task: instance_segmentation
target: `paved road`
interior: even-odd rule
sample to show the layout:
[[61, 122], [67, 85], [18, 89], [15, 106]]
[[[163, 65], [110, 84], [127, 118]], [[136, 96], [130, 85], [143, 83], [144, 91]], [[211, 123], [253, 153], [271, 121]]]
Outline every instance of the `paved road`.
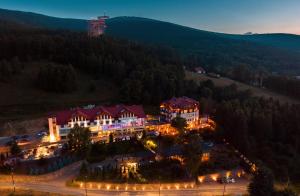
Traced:
[[[56, 181], [52, 181], [47, 183], [46, 182], [26, 183], [17, 183], [16, 186], [17, 188], [37, 190], [38, 191], [56, 193], [60, 193], [77, 196], [85, 196], [85, 190], [83, 189], [74, 188], [66, 187], [64, 182]], [[210, 184], [205, 184], [193, 189], [177, 190], [161, 190], [160, 195], [169, 195], [177, 196], [185, 195], [196, 196], [205, 195], [203, 196], [210, 195], [222, 195], [223, 191], [223, 185], [215, 183]], [[88, 195], [91, 196], [114, 195], [127, 196], [137, 196], [141, 195], [152, 196], [158, 196], [159, 194], [159, 190], [135, 191], [109, 191], [93, 189], [88, 189]], [[241, 195], [246, 193], [247, 182], [239, 182], [239, 183], [227, 185], [226, 188], [226, 194], [237, 195]], [[0, 188], [12, 188], [11, 183], [0, 183]]]
[[[60, 193], [77, 196], [85, 196], [85, 190], [83, 189], [72, 188], [64, 186], [64, 184], [56, 185], [53, 183], [40, 183], [36, 184], [32, 183], [19, 183], [15, 186], [18, 188], [36, 190], [38, 191], [56, 193]], [[180, 190], [161, 190], [160, 195], [172, 195], [176, 196], [185, 195], [195, 196], [210, 195], [222, 195], [223, 191], [223, 185], [203, 185], [196, 189]], [[116, 195], [125, 196], [129, 195], [134, 196], [146, 195], [151, 196], [156, 196], [160, 194], [158, 190], [146, 191], [108, 191], [92, 189], [87, 191], [89, 196]], [[228, 185], [226, 188], [226, 194], [237, 195], [241, 195], [247, 192], [244, 184], [235, 184], [233, 185]], [[0, 186], [2, 188], [11, 188], [11, 184], [7, 183], [1, 183]]]
[[[85, 189], [73, 188], [65, 186], [66, 181], [73, 178], [79, 170], [80, 163], [75, 166], [70, 168], [60, 176], [54, 179], [48, 181], [26, 182], [16, 182], [16, 188], [29, 189], [45, 192], [58, 193], [77, 196], [85, 196]], [[215, 182], [211, 183], [207, 183], [203, 184], [196, 188], [192, 189], [170, 190], [161, 190], [160, 193], [161, 196], [183, 196], [181, 195], [197, 196], [222, 195], [224, 186]], [[117, 196], [115, 195], [124, 196], [139, 196], [143, 195], [148, 196], [159, 196], [159, 190], [133, 191], [101, 190], [95, 189], [88, 189], [88, 196], [103, 196], [108, 195]], [[237, 183], [233, 184], [226, 185], [226, 194], [237, 195], [241, 195], [246, 193], [247, 189], [248, 181], [246, 180], [240, 179]], [[11, 182], [0, 182], [0, 188], [12, 188]]]

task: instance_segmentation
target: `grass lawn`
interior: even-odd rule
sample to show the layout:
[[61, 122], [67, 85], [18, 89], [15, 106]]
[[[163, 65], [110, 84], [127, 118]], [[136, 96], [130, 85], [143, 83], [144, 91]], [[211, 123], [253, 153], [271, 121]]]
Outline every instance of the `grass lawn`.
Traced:
[[236, 81], [224, 77], [216, 78], [210, 77], [206, 75], [194, 73], [195, 72], [186, 71], [186, 79], [193, 80], [198, 83], [202, 81], [209, 80], [213, 81], [214, 85], [220, 87], [227, 86], [233, 83], [237, 84], [238, 90], [245, 90], [250, 89], [252, 92], [254, 96], [267, 98], [271, 97], [278, 100], [283, 103], [287, 102], [290, 103], [300, 103], [300, 101], [297, 100], [284, 95], [279, 94], [266, 89], [264, 89], [252, 86]]

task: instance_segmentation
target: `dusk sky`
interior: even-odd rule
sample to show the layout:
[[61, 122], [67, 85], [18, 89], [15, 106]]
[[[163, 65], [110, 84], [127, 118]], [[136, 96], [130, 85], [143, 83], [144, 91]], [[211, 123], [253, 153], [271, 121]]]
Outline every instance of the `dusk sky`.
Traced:
[[233, 33], [242, 33], [249, 32], [262, 33], [279, 32], [300, 34], [300, 0], [0, 0], [0, 8], [28, 11], [40, 13], [52, 16], [74, 18], [78, 18], [89, 19], [105, 13], [111, 17], [122, 16], [137, 16], [161, 20], [175, 23], [199, 29], [220, 32]]

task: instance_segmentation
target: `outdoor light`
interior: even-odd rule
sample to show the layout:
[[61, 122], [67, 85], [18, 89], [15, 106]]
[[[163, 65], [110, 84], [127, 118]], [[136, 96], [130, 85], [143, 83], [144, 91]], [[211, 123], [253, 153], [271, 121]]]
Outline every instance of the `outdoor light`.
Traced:
[[202, 183], [203, 182], [205, 177], [203, 176], [199, 176], [201, 177], [198, 177], [199, 182]]
[[231, 172], [229, 170], [228, 172], [227, 170], [226, 175], [227, 178], [231, 176]]
[[51, 142], [56, 142], [56, 139], [54, 135], [52, 134], [50, 134], [49, 138], [50, 136], [50, 142], [53, 143]]
[[211, 178], [213, 181], [217, 181], [218, 175], [219, 174], [213, 174], [212, 173]]

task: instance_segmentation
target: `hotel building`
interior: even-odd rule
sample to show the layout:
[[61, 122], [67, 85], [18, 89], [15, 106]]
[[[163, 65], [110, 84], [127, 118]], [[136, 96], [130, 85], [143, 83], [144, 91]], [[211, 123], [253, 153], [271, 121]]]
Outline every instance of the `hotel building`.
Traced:
[[190, 98], [186, 97], [181, 97], [177, 98], [173, 97], [172, 99], [162, 102], [160, 106], [160, 112], [161, 114], [167, 122], [171, 122], [174, 118], [178, 116], [182, 118], [186, 119], [188, 126], [191, 128], [199, 124], [199, 102]]
[[146, 117], [142, 105], [117, 105], [115, 106], [99, 106], [85, 109], [81, 108], [77, 108], [72, 110], [62, 111], [55, 114], [48, 118], [49, 129], [50, 137], [50, 141], [53, 142], [61, 140], [66, 139], [68, 134], [72, 128], [76, 125], [83, 127], [89, 128], [91, 132], [94, 137], [103, 135], [107, 135], [110, 133], [130, 133], [134, 132], [141, 131], [145, 128], [145, 121]]

